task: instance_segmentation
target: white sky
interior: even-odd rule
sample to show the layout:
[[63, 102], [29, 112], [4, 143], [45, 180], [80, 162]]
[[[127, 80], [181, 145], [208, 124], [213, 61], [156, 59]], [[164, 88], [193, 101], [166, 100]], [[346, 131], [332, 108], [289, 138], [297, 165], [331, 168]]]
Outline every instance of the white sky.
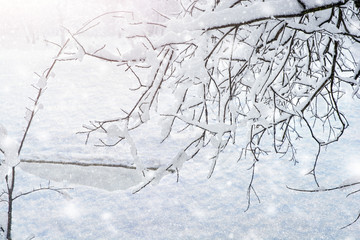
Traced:
[[162, 1], [134, 0], [108, 0], [104, 1], [90, 0], [74, 0], [72, 1], [66, 0], [0, 0], [0, 42], [25, 39], [34, 34], [40, 37], [58, 34], [60, 28], [63, 26], [76, 29], [85, 22], [101, 14], [112, 11], [135, 9], [146, 15], [154, 14], [153, 8], [159, 8], [155, 6]]

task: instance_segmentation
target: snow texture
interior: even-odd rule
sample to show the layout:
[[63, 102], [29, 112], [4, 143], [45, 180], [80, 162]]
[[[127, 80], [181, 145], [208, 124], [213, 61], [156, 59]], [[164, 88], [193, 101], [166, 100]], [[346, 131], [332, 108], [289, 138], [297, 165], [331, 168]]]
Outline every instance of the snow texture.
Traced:
[[[42, 101], [24, 146], [22, 158], [40, 160], [97, 163], [122, 163], [136, 166], [138, 170], [99, 167], [64, 166], [46, 163], [40, 168], [30, 163], [20, 163], [16, 180], [16, 193], [20, 193], [49, 182], [58, 187], [73, 187], [65, 197], [50, 191], [37, 192], [17, 199], [14, 209], [13, 239], [138, 239], [358, 239], [360, 225], [356, 224], [343, 230], [338, 229], [353, 220], [359, 209], [357, 194], [345, 198], [347, 192], [299, 193], [288, 190], [285, 185], [307, 189], [316, 187], [311, 176], [304, 176], [312, 166], [317, 146], [313, 141], [300, 140], [297, 145], [300, 162], [295, 166], [289, 161], [270, 154], [257, 165], [254, 185], [261, 200], [259, 205], [254, 195], [251, 208], [245, 213], [247, 204], [246, 193], [251, 173], [248, 169], [253, 161], [236, 162], [240, 151], [226, 151], [220, 156], [212, 178], [207, 179], [211, 162], [206, 161], [211, 153], [206, 151], [193, 160], [187, 162], [188, 156], [179, 146], [190, 137], [180, 136], [169, 139], [161, 152], [159, 143], [166, 134], [171, 123], [156, 119], [148, 119], [151, 113], [145, 103], [141, 109], [148, 130], [129, 133], [126, 123], [122, 125], [110, 125], [105, 134], [108, 139], [116, 141], [120, 137], [124, 137], [127, 144], [113, 148], [98, 148], [92, 146], [98, 138], [84, 145], [85, 137], [77, 134], [88, 121], [118, 117], [120, 113], [119, 105], [132, 107], [133, 100], [137, 97], [133, 91], [122, 92], [126, 89], [138, 87], [138, 83], [129, 72], [123, 73], [119, 66], [88, 58], [79, 50], [75, 56], [79, 61], [69, 64], [65, 61], [56, 66], [56, 77], [46, 80], [32, 73], [45, 71], [58, 49], [43, 42], [28, 43], [26, 39], [33, 33], [45, 31], [51, 36], [53, 22], [49, 21], [49, 26], [43, 24], [37, 29], [27, 27], [27, 36], [16, 27], [16, 16], [7, 22], [7, 29], [14, 29], [14, 35], [7, 31], [0, 47], [0, 147], [3, 152], [6, 169], [19, 163], [17, 152], [19, 141], [32, 112], [27, 112], [24, 120], [24, 109], [34, 103], [27, 98], [35, 96], [32, 84], [47, 88], [42, 97]], [[318, 168], [318, 177], [323, 186], [336, 186], [359, 178], [358, 164], [360, 127], [359, 122], [360, 106], [347, 94], [339, 104], [349, 118], [350, 127], [341, 140], [322, 153]], [[260, 17], [271, 17], [277, 14], [294, 14], [303, 10], [297, 1], [274, 0], [263, 3], [266, 7], [257, 3], [240, 6], [231, 10], [219, 10], [201, 17], [190, 23], [185, 19], [170, 26], [175, 33], [187, 28], [200, 29], [242, 22]], [[53, 10], [60, 6], [66, 16], [66, 24], [75, 25], [118, 4], [116, 0], [98, 5], [97, 1], [89, 1], [73, 6], [65, 1], [41, 2]], [[175, 174], [165, 174], [164, 167], [148, 174], [150, 178], [158, 173], [165, 175], [157, 185], [151, 184], [136, 194], [132, 194], [143, 182], [142, 172], [146, 166], [162, 166], [172, 160], [181, 171], [179, 180]], [[210, 143], [215, 146], [221, 143], [221, 135], [226, 131], [235, 131], [229, 124], [199, 125], [214, 133]], [[42, 23], [40, 16], [32, 16], [27, 4], [13, 2], [30, 13], [23, 18]], [[149, 1], [124, 1], [125, 5], [141, 6], [150, 12]], [[259, 104], [251, 110], [249, 117], [258, 118], [258, 108], [263, 112], [269, 111], [266, 106]], [[159, 40], [157, 44], [161, 45], [161, 41], [190, 39], [192, 35], [179, 37], [175, 34]], [[307, 8], [317, 7], [322, 1], [302, 0]], [[168, 104], [177, 104], [185, 89], [180, 89]], [[202, 77], [204, 71], [194, 72], [199, 66], [190, 66], [192, 77]], [[133, 50], [123, 54], [128, 57], [140, 56]], [[4, 218], [6, 209], [0, 208], [0, 219]], [[328, 4], [342, 1], [330, 0]], [[231, 112], [237, 111], [230, 105]], [[106, 41], [106, 35], [99, 38]], [[2, 9], [10, 9], [11, 4]], [[43, 14], [52, 14], [47, 10]], [[103, 56], [110, 56], [105, 51]]]

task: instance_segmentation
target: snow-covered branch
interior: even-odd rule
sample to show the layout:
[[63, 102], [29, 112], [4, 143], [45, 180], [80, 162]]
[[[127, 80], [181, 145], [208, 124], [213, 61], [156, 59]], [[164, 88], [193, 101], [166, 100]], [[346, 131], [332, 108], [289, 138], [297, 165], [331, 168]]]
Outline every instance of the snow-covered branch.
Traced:
[[[192, 1], [187, 5], [179, 5], [180, 13], [174, 17], [164, 15], [163, 22], [152, 25], [160, 31], [151, 31], [147, 28], [149, 21], [133, 14], [122, 24], [121, 41], [132, 50], [120, 46], [110, 54], [105, 44], [100, 44], [95, 48], [84, 43], [75, 33], [71, 35], [81, 56], [112, 62], [132, 73], [137, 87], [129, 90], [138, 96], [132, 106], [119, 106], [122, 112], [110, 119], [91, 121], [81, 133], [86, 134], [86, 142], [98, 132], [99, 145], [108, 147], [126, 143], [130, 145], [134, 160], [141, 170], [144, 161], [139, 156], [137, 150], [139, 146], [132, 136], [134, 130], [144, 128], [156, 117], [164, 120], [160, 130], [163, 136], [162, 143], [173, 137], [195, 133], [197, 141], [190, 138], [180, 146], [178, 153], [186, 152], [186, 158], [175, 156], [164, 160], [164, 169], [174, 169], [178, 172], [181, 168], [176, 163], [181, 159], [186, 161], [193, 158], [203, 149], [213, 148], [214, 154], [209, 158], [211, 162], [209, 177], [213, 173], [218, 157], [226, 147], [241, 149], [252, 157], [252, 170], [268, 149], [262, 139], [271, 137], [274, 151], [297, 162], [294, 140], [302, 138], [301, 127], [310, 132], [313, 140], [320, 145], [311, 172], [317, 185], [321, 185], [316, 177], [316, 166], [322, 147], [337, 141], [342, 135], [348, 124], [338, 105], [344, 84], [353, 88], [356, 95], [359, 87], [358, 61], [351, 52], [359, 46], [360, 40], [357, 28], [360, 20], [354, 1], [343, 0], [312, 1], [308, 0], [234, 1]], [[155, 175], [145, 176], [142, 188], [165, 175], [159, 169]], [[256, 195], [253, 176], [248, 189]], [[194, 142], [197, 149], [188, 154], [188, 147], [194, 147]], [[95, 32], [98, 25], [90, 25]], [[114, 137], [109, 141], [108, 135]]]

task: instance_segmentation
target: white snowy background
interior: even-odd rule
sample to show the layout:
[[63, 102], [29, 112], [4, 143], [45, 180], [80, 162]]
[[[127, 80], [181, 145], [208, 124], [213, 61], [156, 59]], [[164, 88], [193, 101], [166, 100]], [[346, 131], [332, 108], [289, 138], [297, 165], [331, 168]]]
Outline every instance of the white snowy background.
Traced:
[[[14, 202], [13, 235], [14, 239], [95, 239], [357, 239], [360, 231], [359, 222], [346, 229], [339, 229], [354, 220], [360, 211], [359, 196], [355, 195], [346, 198], [347, 191], [337, 191], [321, 193], [300, 193], [289, 190], [285, 186], [310, 189], [315, 187], [312, 177], [304, 175], [311, 169], [316, 153], [316, 146], [311, 140], [305, 139], [297, 144], [299, 163], [294, 166], [292, 162], [275, 155], [269, 155], [258, 164], [254, 185], [262, 203], [258, 203], [253, 196], [250, 210], [244, 212], [247, 206], [246, 190], [251, 176], [248, 163], [236, 162], [239, 152], [228, 151], [221, 155], [212, 178], [207, 179], [210, 163], [200, 156], [186, 163], [180, 173], [180, 180], [176, 183], [176, 174], [166, 176], [156, 185], [151, 185], [136, 194], [132, 194], [131, 183], [139, 181], [136, 171], [107, 168], [47, 169], [47, 165], [38, 170], [29, 165], [23, 164], [18, 168], [16, 191], [30, 189], [46, 183], [51, 176], [54, 187], [73, 187], [65, 197], [53, 192], [39, 192], [19, 198]], [[119, 105], [131, 104], [132, 96], [121, 91], [133, 84], [121, 69], [107, 63], [85, 57], [82, 62], [59, 63], [54, 70], [55, 74], [48, 82], [48, 88], [41, 100], [44, 107], [36, 116], [23, 151], [22, 158], [36, 160], [111, 163], [131, 163], [131, 157], [123, 147], [99, 148], [84, 144], [85, 136], [74, 134], [82, 129], [82, 125], [90, 120], [101, 120], [116, 116], [120, 110]], [[25, 110], [31, 103], [28, 97], [35, 97], [36, 91], [30, 86], [39, 80], [34, 72], [41, 74], [50, 64], [57, 51], [55, 47], [43, 40], [61, 41], [62, 31], [60, 25], [74, 30], [84, 22], [104, 12], [141, 7], [143, 14], [152, 14], [148, 1], [65, 1], [56, 0], [22, 1], [18, 0], [10, 1], [0, 0], [0, 123], [6, 127], [10, 135], [19, 141], [26, 125]], [[337, 186], [349, 181], [360, 179], [360, 129], [360, 102], [349, 95], [338, 104], [349, 119], [350, 125], [341, 140], [322, 152], [317, 171], [320, 185], [330, 187]], [[178, 140], [171, 141], [166, 149], [158, 150], [159, 136], [157, 125], [149, 125], [148, 131], [137, 133], [135, 141], [145, 147], [138, 155], [145, 158], [148, 164], [158, 165], [158, 159], [173, 155]], [[110, 27], [108, 32], [99, 33], [95, 38], [102, 41], [117, 34]]]

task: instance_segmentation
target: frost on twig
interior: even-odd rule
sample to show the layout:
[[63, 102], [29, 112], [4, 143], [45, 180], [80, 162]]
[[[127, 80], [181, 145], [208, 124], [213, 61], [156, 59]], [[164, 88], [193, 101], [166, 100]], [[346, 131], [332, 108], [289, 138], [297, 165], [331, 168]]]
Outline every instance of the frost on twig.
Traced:
[[36, 192], [44, 190], [50, 190], [62, 193], [61, 189], [53, 188], [50, 184], [46, 187], [42, 187], [30, 190], [30, 191], [16, 195], [14, 191], [15, 189], [16, 168], [20, 162], [20, 155], [33, 122], [36, 113], [44, 107], [40, 102], [40, 100], [46, 89], [49, 78], [55, 76], [54, 71], [53, 73], [54, 68], [59, 61], [59, 56], [67, 49], [70, 39], [69, 39], [61, 45], [56, 45], [60, 47], [60, 49], [55, 58], [51, 60], [49, 67], [41, 75], [37, 74], [39, 78], [36, 84], [31, 85], [36, 89], [37, 93], [35, 98], [29, 97], [31, 101], [31, 106], [26, 108], [25, 115], [26, 126], [23, 134], [22, 134], [20, 142], [15, 141], [12, 136], [8, 136], [6, 128], [0, 124], [0, 152], [4, 155], [4, 159], [1, 163], [0, 168], [0, 183], [4, 183], [5, 185], [1, 194], [1, 201], [7, 203], [7, 208], [8, 208], [6, 217], [1, 218], [0, 226], [7, 239], [12, 239], [13, 203], [17, 198]]
[[18, 155], [18, 143], [8, 135], [7, 130], [4, 126], [0, 124], [0, 150], [3, 154], [4, 155], [4, 159], [0, 167], [1, 168], [0, 173], [1, 178], [0, 182], [4, 180], [4, 176], [8, 173], [9, 169], [9, 168], [14, 167], [20, 162]]

